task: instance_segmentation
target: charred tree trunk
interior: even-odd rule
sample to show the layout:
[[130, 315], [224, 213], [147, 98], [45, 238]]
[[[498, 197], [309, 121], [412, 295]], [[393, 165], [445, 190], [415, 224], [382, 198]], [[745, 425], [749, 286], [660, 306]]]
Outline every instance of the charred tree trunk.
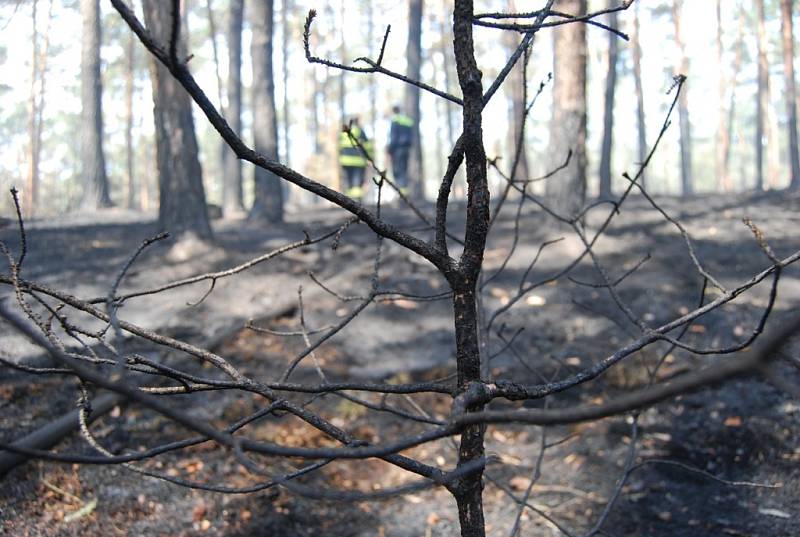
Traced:
[[[191, 100], [178, 81], [155, 58], [151, 58], [151, 74], [153, 90], [159, 189], [159, 227], [175, 235], [193, 233], [202, 238], [210, 238], [212, 234], [208, 217], [201, 168], [198, 158], [198, 149], [194, 128]], [[145, 20], [148, 30], [166, 47], [171, 39], [173, 14], [170, 3], [159, 0], [145, 0], [143, 4]], [[185, 57], [185, 47], [179, 42], [179, 57]]]
[[[241, 72], [242, 56], [242, 36], [244, 5], [244, 0], [230, 0], [227, 19], [226, 37], [228, 53], [228, 72], [226, 84], [227, 103], [226, 118], [230, 126], [237, 134], [241, 134], [242, 94]], [[243, 195], [243, 180], [241, 163], [234, 153], [226, 145], [226, 155], [224, 161], [223, 194], [223, 212], [226, 217], [244, 214]]]
[[[553, 30], [554, 71], [553, 102], [548, 154], [549, 168], [554, 169], [563, 163], [568, 151], [573, 151], [568, 167], [546, 183], [546, 195], [551, 198], [553, 207], [563, 216], [570, 217], [577, 213], [585, 203], [587, 158], [586, 149], [587, 125], [586, 90], [587, 59], [585, 26], [581, 24], [567, 24]], [[587, 14], [587, 0], [558, 0], [554, 5], [554, 9], [577, 16]]]
[[[405, 98], [405, 111], [414, 122], [412, 144], [409, 155], [408, 170], [408, 176], [411, 189], [417, 195], [421, 197], [424, 193], [424, 187], [420, 122], [421, 117], [420, 106], [420, 88], [407, 84]], [[408, 0], [408, 14], [409, 20], [407, 50], [407, 76], [413, 80], [421, 80], [421, 39], [423, 0]]]
[[[688, 84], [684, 84], [680, 95], [678, 104], [680, 139], [681, 181], [681, 196], [687, 196], [693, 194], [694, 190], [692, 170], [692, 150], [691, 127], [688, 105]], [[688, 76], [689, 66], [689, 60], [686, 53], [682, 30], [682, 12], [683, 0], [673, 0], [672, 10], [675, 33], [675, 38], [679, 51], [679, 69], [675, 76]]]
[[[251, 53], [253, 74], [252, 93], [254, 149], [269, 158], [278, 160], [278, 132], [275, 99], [273, 64], [274, 9], [273, 0], [251, 0], [248, 4], [252, 33]], [[265, 220], [271, 222], [280, 222], [283, 218], [283, 190], [279, 178], [269, 171], [256, 166], [254, 174], [254, 202], [249, 218]]]
[[[457, 377], [459, 391], [462, 397], [473, 387], [482, 388], [476, 286], [482, 265], [489, 224], [489, 191], [487, 181], [487, 166], [482, 134], [483, 89], [481, 79], [482, 74], [476, 65], [472, 35], [473, 7], [471, 0], [456, 0], [453, 14], [454, 48], [458, 78], [463, 97], [463, 139], [468, 189], [466, 213], [467, 219], [463, 253], [457, 267], [446, 274], [454, 293], [454, 318], [456, 342]], [[485, 533], [482, 501], [483, 481], [483, 464], [448, 487], [457, 501], [462, 537], [483, 537]], [[484, 441], [485, 425], [475, 425], [464, 428], [459, 449], [459, 465], [481, 463], [484, 457]], [[484, 403], [473, 403], [462, 410], [466, 412], [481, 411]]]
[[796, 90], [794, 63], [794, 42], [792, 12], [793, 8], [793, 0], [781, 0], [781, 19], [783, 58], [785, 86], [784, 96], [786, 101], [787, 110], [788, 148], [788, 155], [790, 162], [791, 177], [789, 187], [793, 190], [800, 189], [800, 156], [798, 148]]
[[101, 42], [100, 9], [99, 0], [81, 0], [82, 29], [81, 76], [81, 99], [82, 103], [81, 124], [81, 163], [84, 188], [82, 200], [82, 208], [92, 210], [112, 206], [110, 197], [103, 147], [102, 89], [100, 48]]
[[[609, 44], [607, 60], [607, 73], [605, 90], [604, 123], [600, 169], [600, 180], [599, 197], [608, 200], [612, 195], [612, 180], [611, 176], [613, 143], [614, 113], [614, 108], [617, 72], [618, 47], [617, 36], [609, 32]], [[610, 17], [610, 27], [616, 29], [618, 25], [617, 12], [611, 12]], [[610, 0], [608, 5], [610, 8], [616, 5], [615, 0]]]

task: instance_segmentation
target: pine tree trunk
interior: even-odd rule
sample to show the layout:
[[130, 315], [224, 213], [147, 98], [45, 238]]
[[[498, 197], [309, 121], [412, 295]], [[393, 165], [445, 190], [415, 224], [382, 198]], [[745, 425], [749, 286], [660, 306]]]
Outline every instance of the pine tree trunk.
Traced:
[[765, 136], [766, 112], [769, 105], [769, 82], [768, 63], [766, 53], [766, 34], [765, 23], [764, 0], [756, 0], [757, 22], [758, 64], [756, 104], [756, 122], [755, 155], [756, 177], [755, 190], [760, 191], [765, 188], [764, 172], [764, 140]]
[[[453, 63], [450, 54], [453, 38], [452, 36], [451, 23], [447, 15], [448, 11], [448, 4], [447, 0], [443, 0], [441, 8], [441, 45], [442, 65], [444, 88], [449, 92], [453, 91], [452, 85], [453, 73], [452, 75]], [[455, 105], [450, 101], [444, 101], [446, 113], [447, 138], [448, 146], [452, 148], [455, 144], [456, 140], [456, 128], [453, 115]]]
[[[585, 201], [587, 156], [586, 149], [587, 124], [586, 89], [587, 61], [586, 29], [584, 24], [567, 24], [554, 29], [553, 59], [554, 65], [553, 102], [548, 155], [549, 169], [554, 169], [563, 163], [568, 151], [573, 151], [568, 167], [546, 182], [546, 192], [555, 210], [563, 216], [570, 217], [578, 213]], [[554, 9], [577, 16], [587, 14], [587, 0], [558, 0], [554, 5]]]
[[91, 210], [110, 207], [112, 203], [109, 194], [109, 188], [103, 149], [102, 85], [100, 68], [101, 64], [100, 52], [101, 42], [100, 8], [99, 0], [81, 0], [82, 29], [81, 76], [81, 100], [82, 104], [81, 123], [81, 163], [84, 186], [82, 201], [83, 208]]
[[[530, 175], [526, 147], [524, 138], [525, 98], [526, 93], [525, 88], [527, 82], [524, 77], [526, 71], [524, 63], [528, 60], [526, 56], [517, 63], [509, 75], [506, 86], [510, 95], [509, 120], [511, 127], [509, 131], [507, 159], [512, 167], [516, 161], [516, 166], [512, 171], [512, 179], [529, 179]], [[516, 32], [505, 32], [504, 37], [507, 55], [513, 53], [520, 41]], [[508, 10], [511, 14], [517, 11], [515, 2], [511, 0], [508, 4]]]
[[[414, 130], [408, 165], [408, 176], [411, 189], [418, 196], [422, 196], [424, 193], [420, 122], [421, 118], [420, 105], [420, 88], [407, 84], [405, 96], [405, 111], [414, 123]], [[421, 80], [421, 39], [423, 0], [408, 0], [408, 37], [406, 53], [407, 61], [407, 76], [414, 80]]]
[[28, 106], [28, 146], [26, 186], [23, 192], [23, 208], [28, 218], [34, 214], [39, 202], [39, 158], [40, 154], [37, 141], [38, 97], [37, 98], [39, 73], [39, 47], [38, 24], [38, 0], [32, 0], [32, 46], [30, 92]]
[[[273, 68], [274, 4], [273, 0], [251, 0], [248, 4], [252, 33], [251, 54], [253, 69], [252, 97], [254, 144], [255, 150], [272, 159], [278, 159], [278, 133]], [[283, 218], [283, 189], [279, 178], [269, 171], [256, 166], [254, 174], [254, 202], [249, 218], [265, 220], [271, 222], [280, 222]]]
[[[369, 132], [373, 138], [376, 136], [376, 129], [378, 116], [377, 107], [377, 95], [378, 81], [377, 77], [370, 77], [365, 81], [368, 85], [369, 117], [367, 123], [369, 126]], [[368, 45], [368, 54], [370, 58], [375, 58], [379, 44], [375, 40], [375, 0], [366, 0], [367, 35]]]
[[[242, 35], [244, 8], [244, 0], [231, 0], [228, 9], [226, 36], [228, 55], [228, 74], [226, 82], [227, 105], [226, 118], [230, 126], [237, 134], [241, 135], [242, 125], [242, 88], [241, 75], [242, 53]], [[242, 215], [244, 211], [243, 198], [243, 177], [241, 163], [232, 150], [226, 147], [227, 152], [224, 161], [223, 194], [223, 214], [227, 217]]]
[[133, 105], [136, 58], [136, 38], [134, 32], [130, 32], [127, 45], [127, 56], [125, 76], [125, 158], [126, 180], [126, 207], [130, 209], [135, 209], [140, 208], [136, 198], [135, 175], [135, 160], [133, 140], [133, 122], [134, 118]]
[[730, 174], [730, 166], [731, 148], [733, 136], [733, 127], [736, 114], [736, 100], [739, 75], [741, 68], [744, 44], [744, 28], [745, 16], [742, 2], [740, 3], [738, 12], [739, 18], [732, 71], [733, 75], [730, 81], [730, 91], [729, 102], [727, 113], [726, 130], [722, 141], [723, 149], [723, 173], [727, 175], [731, 184], [731, 188], [733, 188], [733, 180]]
[[290, 105], [288, 85], [289, 73], [288, 59], [289, 45], [290, 44], [289, 37], [290, 32], [289, 15], [293, 6], [291, 0], [282, 0], [282, 25], [281, 32], [282, 42], [281, 46], [283, 94], [282, 114], [284, 165], [291, 166], [290, 155], [291, 151], [290, 140], [290, 131], [289, 127], [291, 122]]
[[[599, 196], [603, 199], [608, 199], [612, 197], [612, 162], [615, 94], [617, 74], [618, 38], [615, 34], [608, 32], [609, 44], [607, 62], [607, 71], [604, 106], [604, 125], [601, 155]], [[610, 17], [610, 27], [616, 29], [618, 25], [617, 12], [611, 12]], [[614, 7], [617, 2], [610, 0], [608, 4], [609, 8]]]
[[798, 148], [796, 91], [794, 63], [794, 43], [792, 14], [793, 10], [793, 0], [781, 0], [781, 19], [783, 58], [785, 86], [784, 96], [787, 108], [788, 150], [788, 155], [790, 163], [791, 176], [789, 188], [793, 190], [800, 189], [800, 156]]
[[724, 77], [723, 58], [723, 29], [721, 0], [716, 0], [716, 17], [717, 23], [716, 46], [718, 73], [718, 106], [717, 131], [715, 149], [715, 166], [717, 177], [717, 189], [728, 192], [732, 190], [731, 180], [726, 159], [726, 155], [730, 146], [730, 140], [728, 136], [729, 129], [727, 124], [728, 114], [725, 106], [727, 87], [733, 85]]
[[[201, 238], [211, 238], [212, 233], [208, 217], [201, 168], [198, 158], [198, 149], [194, 128], [191, 101], [187, 93], [163, 65], [151, 57], [151, 76], [153, 89], [159, 192], [159, 227], [176, 236], [192, 233]], [[173, 16], [171, 3], [158, 0], [143, 0], [145, 22], [148, 29], [166, 47], [170, 41]], [[179, 57], [185, 57], [185, 48], [179, 43]]]
[[[681, 196], [687, 196], [693, 194], [694, 190], [692, 171], [692, 154], [691, 125], [688, 106], [688, 84], [684, 83], [678, 103], [680, 138]], [[689, 61], [686, 51], [682, 31], [682, 14], [683, 0], [673, 0], [672, 10], [675, 33], [675, 38], [679, 51], [679, 70], [674, 74], [688, 76], [689, 66]]]
[[[637, 148], [638, 162], [642, 163], [646, 160], [648, 150], [647, 143], [643, 85], [642, 78], [641, 65], [642, 53], [640, 39], [639, 8], [640, 3], [636, 2], [634, 6], [633, 23], [633, 30], [631, 33], [631, 39], [632, 59], [636, 101], [637, 131]], [[642, 187], [646, 187], [645, 174], [644, 171], [639, 180]]]

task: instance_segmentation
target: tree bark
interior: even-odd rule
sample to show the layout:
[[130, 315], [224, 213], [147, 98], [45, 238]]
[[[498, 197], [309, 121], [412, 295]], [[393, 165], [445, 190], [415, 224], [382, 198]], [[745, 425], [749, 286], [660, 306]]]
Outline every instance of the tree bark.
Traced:
[[[607, 73], [605, 90], [604, 125], [601, 155], [599, 197], [607, 200], [612, 197], [612, 180], [611, 175], [613, 143], [614, 115], [614, 108], [617, 72], [618, 46], [618, 38], [614, 33], [608, 32], [609, 44], [607, 60]], [[618, 26], [617, 12], [611, 12], [609, 26], [615, 30]], [[612, 8], [617, 4], [614, 0], [609, 0], [608, 7]]]
[[[458, 390], [462, 394], [474, 385], [482, 386], [476, 289], [482, 264], [489, 225], [489, 209], [490, 199], [487, 178], [487, 166], [482, 134], [483, 89], [481, 81], [482, 74], [476, 64], [472, 35], [473, 7], [471, 0], [456, 0], [453, 15], [454, 50], [459, 83], [463, 97], [463, 131], [462, 135], [468, 187], [466, 212], [467, 218], [463, 252], [457, 267], [447, 275], [453, 294]], [[457, 483], [450, 485], [450, 490], [457, 502], [462, 537], [484, 537], [485, 533], [482, 499], [483, 483], [483, 468], [481, 467], [460, 478]], [[482, 461], [484, 454], [484, 440], [485, 425], [467, 426], [462, 432], [459, 450], [459, 466]], [[467, 412], [482, 410], [484, 404], [475, 404], [463, 410]]]
[[102, 87], [100, 50], [101, 42], [100, 8], [99, 0], [81, 0], [80, 4], [82, 20], [81, 89], [82, 112], [81, 117], [81, 154], [82, 176], [84, 183], [82, 207], [89, 210], [110, 207], [112, 203], [109, 194], [109, 188], [103, 146]]
[[[278, 133], [273, 67], [274, 5], [273, 0], [251, 0], [248, 5], [252, 34], [251, 52], [253, 76], [252, 93], [254, 149], [269, 158], [278, 160]], [[251, 219], [258, 219], [273, 222], [281, 222], [283, 218], [283, 189], [279, 178], [269, 171], [256, 167], [254, 173], [254, 202], [249, 215]]]
[[[585, 24], [569, 24], [555, 28], [553, 32], [554, 70], [553, 102], [548, 155], [549, 169], [554, 169], [563, 163], [568, 151], [573, 151], [568, 167], [546, 182], [546, 194], [552, 201], [552, 207], [563, 216], [571, 217], [581, 209], [585, 201], [587, 156], [586, 149], [587, 124], [586, 89], [587, 59]], [[587, 14], [587, 0], [558, 0], [554, 5], [554, 9], [577, 16]]]
[[[226, 35], [228, 54], [228, 73], [226, 82], [227, 90], [227, 101], [226, 118], [230, 126], [237, 134], [241, 134], [242, 126], [241, 116], [242, 112], [242, 90], [241, 75], [242, 53], [242, 35], [244, 8], [244, 0], [231, 0], [228, 8]], [[243, 195], [243, 180], [241, 163], [233, 151], [226, 146], [226, 153], [224, 161], [223, 194], [223, 214], [228, 217], [244, 214]]]
[[[151, 58], [151, 73], [154, 103], [154, 121], [156, 133], [156, 150], [159, 186], [159, 227], [177, 236], [192, 233], [201, 238], [211, 238], [212, 234], [207, 212], [206, 201], [192, 113], [191, 100], [179, 83], [155, 58]], [[146, 27], [165, 47], [169, 47], [173, 17], [171, 3], [158, 0], [144, 0], [143, 4]], [[185, 47], [179, 42], [179, 57], [185, 57]]]
[[[693, 194], [694, 190], [692, 170], [692, 151], [691, 128], [688, 105], [688, 84], [685, 83], [681, 92], [678, 104], [680, 139], [681, 183], [681, 196], [687, 196]], [[682, 32], [682, 18], [681, 13], [683, 5], [683, 0], [673, 0], [672, 10], [675, 33], [675, 38], [679, 51], [679, 69], [675, 76], [688, 76], [689, 68], [689, 63]]]
[[[637, 153], [639, 163], [643, 163], [646, 159], [648, 150], [647, 143], [643, 87], [641, 67], [642, 52], [640, 38], [639, 9], [640, 2], [636, 2], [634, 6], [633, 23], [633, 30], [631, 33], [631, 39], [632, 59], [636, 101], [637, 103], [636, 111], [637, 121]], [[646, 172], [643, 173], [639, 181], [642, 187], [646, 187]]]
[[[422, 153], [421, 148], [421, 137], [420, 122], [421, 118], [420, 105], [420, 88], [407, 84], [405, 96], [405, 111], [414, 123], [412, 145], [410, 149], [408, 167], [408, 176], [411, 189], [416, 195], [421, 197], [424, 193]], [[407, 57], [407, 76], [413, 80], [421, 80], [421, 60], [422, 54], [421, 39], [423, 0], [408, 0], [408, 36], [406, 53]]]
[[796, 91], [794, 63], [794, 43], [792, 14], [793, 10], [793, 0], [780, 0], [781, 14], [782, 45], [785, 86], [784, 96], [787, 108], [788, 150], [788, 155], [790, 162], [791, 177], [789, 187], [792, 190], [800, 189], [800, 155], [798, 148]]

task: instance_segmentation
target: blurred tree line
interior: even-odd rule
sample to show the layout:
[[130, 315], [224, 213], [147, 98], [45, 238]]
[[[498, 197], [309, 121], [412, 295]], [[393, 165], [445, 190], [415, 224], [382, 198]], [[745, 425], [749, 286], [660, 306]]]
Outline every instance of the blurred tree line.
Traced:
[[[646, 120], [669, 102], [664, 94], [673, 76], [689, 76], [679, 106], [679, 124], [646, 179], [650, 191], [684, 196], [696, 192], [761, 190], [800, 187], [794, 59], [794, 0], [731, 0], [699, 3], [671, 0], [636, 4], [618, 19], [610, 15], [604, 23], [629, 37], [626, 43], [599, 28], [571, 25], [575, 32], [542, 33], [537, 39], [551, 40], [549, 52], [523, 61], [490, 115], [507, 135], [486, 141], [490, 156], [516, 163], [519, 177], [536, 177], [571, 155], [563, 180], [547, 182], [548, 194], [573, 207], [586, 195], [608, 196], [625, 183], [614, 164], [643, 160], [654, 133]], [[193, 124], [191, 105], [148, 58], [127, 27], [101, 0], [19, 0], [0, 3], [0, 25], [6, 29], [0, 43], [0, 131], [3, 183], [20, 187], [29, 216], [115, 207], [149, 211], [160, 209], [164, 226], [210, 234], [205, 202], [219, 205], [224, 214], [278, 221], [286, 208], [312, 202], [265, 171], [241, 166], [206, 123]], [[303, 58], [302, 26], [310, 4], [302, 0], [185, 0], [180, 48], [231, 125], [264, 154], [276, 156], [337, 189], [341, 185], [336, 166], [336, 139], [343, 123], [356, 114], [379, 149], [385, 144], [390, 106], [400, 103], [420, 127], [411, 163], [417, 196], [427, 196], [441, 177], [461, 119], [456, 106], [394, 80], [313, 67]], [[385, 59], [398, 71], [435, 86], [455, 92], [455, 64], [446, 51], [452, 38], [446, 0], [391, 2], [383, 0], [339, 0], [324, 5], [309, 45], [316, 55], [345, 63], [377, 54], [386, 23], [392, 23]], [[508, 50], [497, 29], [477, 27], [477, 53], [499, 69]], [[166, 44], [170, 30], [160, 26], [169, 14], [168, 2], [145, 0], [131, 3]], [[617, 4], [617, 0], [559, 0], [557, 9], [575, 15]], [[539, 89], [543, 81], [542, 103], [529, 111], [533, 120], [524, 132], [516, 125], [522, 103]], [[513, 0], [483, 1], [482, 11], [518, 9]], [[640, 20], [661, 31], [640, 35]], [[517, 136], [526, 142], [520, 155], [512, 154]], [[12, 210], [5, 196], [0, 207], [6, 215]], [[379, 150], [378, 165], [386, 164]]]

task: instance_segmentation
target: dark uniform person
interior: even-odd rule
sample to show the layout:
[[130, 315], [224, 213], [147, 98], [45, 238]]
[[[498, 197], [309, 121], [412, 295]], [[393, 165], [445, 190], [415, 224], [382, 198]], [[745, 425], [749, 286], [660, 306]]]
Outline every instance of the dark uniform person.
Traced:
[[345, 194], [353, 199], [361, 199], [364, 194], [363, 186], [366, 168], [368, 161], [361, 147], [372, 157], [372, 144], [359, 124], [358, 117], [350, 119], [349, 135], [345, 128], [340, 134], [339, 143], [339, 163], [342, 168], [346, 187]]
[[393, 115], [391, 121], [387, 151], [391, 159], [393, 175], [396, 184], [403, 194], [407, 194], [409, 183], [408, 172], [408, 161], [413, 139], [413, 131], [414, 121], [409, 117], [401, 113], [399, 105], [392, 108]]

